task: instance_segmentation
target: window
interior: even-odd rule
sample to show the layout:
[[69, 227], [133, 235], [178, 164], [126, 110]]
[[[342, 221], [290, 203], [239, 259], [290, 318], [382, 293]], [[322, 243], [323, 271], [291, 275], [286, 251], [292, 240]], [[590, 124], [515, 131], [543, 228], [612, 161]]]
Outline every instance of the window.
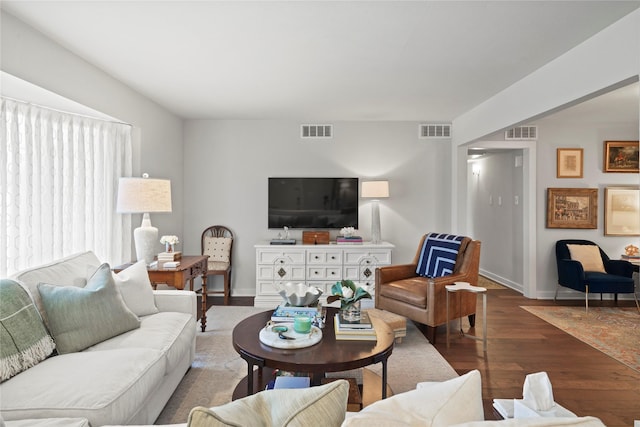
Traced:
[[82, 251], [91, 250], [102, 260], [113, 263], [131, 259], [131, 216], [117, 214], [115, 207], [118, 177], [132, 175], [131, 126], [57, 111], [1, 97], [0, 130], [0, 276], [5, 276], [26, 268]]

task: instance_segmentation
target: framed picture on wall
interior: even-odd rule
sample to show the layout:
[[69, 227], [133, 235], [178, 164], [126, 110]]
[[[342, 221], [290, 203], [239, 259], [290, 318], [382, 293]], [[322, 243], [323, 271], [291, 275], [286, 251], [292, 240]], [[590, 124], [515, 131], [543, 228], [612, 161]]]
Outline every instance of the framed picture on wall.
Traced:
[[583, 148], [557, 148], [557, 178], [583, 178]]
[[605, 229], [604, 234], [614, 236], [640, 236], [640, 187], [607, 187], [605, 190], [605, 207], [604, 211], [605, 225]]
[[598, 188], [547, 188], [547, 228], [593, 229], [597, 229], [597, 200]]
[[640, 164], [639, 145], [639, 141], [605, 141], [604, 146], [604, 172], [609, 173], [614, 173], [618, 172], [627, 173], [636, 173], [640, 172], [639, 166]]

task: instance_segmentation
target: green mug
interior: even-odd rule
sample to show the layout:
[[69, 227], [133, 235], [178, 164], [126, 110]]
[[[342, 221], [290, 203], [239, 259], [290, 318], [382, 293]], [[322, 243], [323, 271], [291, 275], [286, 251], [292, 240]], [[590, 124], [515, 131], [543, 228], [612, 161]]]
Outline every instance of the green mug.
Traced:
[[310, 332], [311, 328], [311, 318], [307, 316], [296, 316], [294, 319], [294, 331], [298, 333], [305, 334]]

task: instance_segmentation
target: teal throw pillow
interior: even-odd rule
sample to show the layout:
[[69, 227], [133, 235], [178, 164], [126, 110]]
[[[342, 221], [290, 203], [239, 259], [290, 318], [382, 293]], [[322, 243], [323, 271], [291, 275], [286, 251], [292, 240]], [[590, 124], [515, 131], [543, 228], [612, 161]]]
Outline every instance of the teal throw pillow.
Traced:
[[4, 381], [21, 372], [37, 364], [51, 354], [55, 348], [55, 344], [49, 335], [39, 314], [28, 292], [18, 283], [12, 280], [4, 279], [0, 281], [0, 381]]
[[58, 353], [62, 354], [80, 351], [91, 346], [140, 326], [140, 320], [125, 304], [121, 295], [115, 285], [110, 267], [106, 263], [101, 265], [89, 280], [84, 288], [72, 286], [59, 286], [42, 283], [38, 284], [38, 288], [48, 321], [49, 328], [57, 347]]

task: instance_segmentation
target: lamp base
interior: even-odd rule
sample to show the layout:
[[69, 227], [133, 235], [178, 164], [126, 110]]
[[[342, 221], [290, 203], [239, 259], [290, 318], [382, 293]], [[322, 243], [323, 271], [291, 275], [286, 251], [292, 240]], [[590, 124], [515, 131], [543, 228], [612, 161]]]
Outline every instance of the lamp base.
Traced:
[[145, 213], [140, 227], [136, 228], [134, 231], [134, 238], [137, 261], [144, 260], [147, 265], [151, 264], [154, 261], [156, 244], [158, 241], [158, 229], [152, 226], [150, 221], [149, 214]]
[[373, 244], [381, 244], [380, 216], [379, 209], [379, 204], [378, 200], [372, 200], [372, 219], [371, 242]]

